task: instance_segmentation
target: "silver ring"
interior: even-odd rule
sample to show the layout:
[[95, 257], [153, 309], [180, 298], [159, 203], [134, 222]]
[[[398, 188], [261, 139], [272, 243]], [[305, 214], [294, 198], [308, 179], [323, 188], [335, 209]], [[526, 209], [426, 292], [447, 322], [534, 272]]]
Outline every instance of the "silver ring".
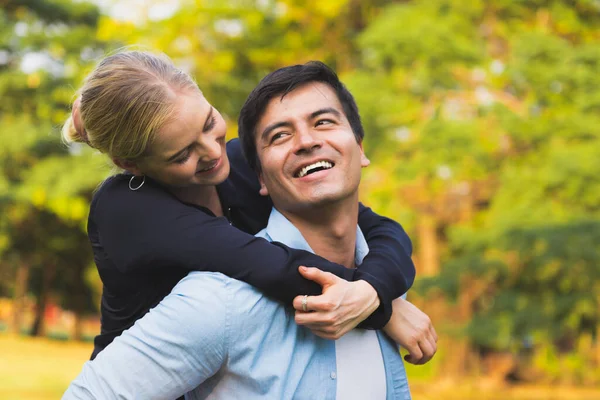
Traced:
[[302, 310], [305, 312], [307, 312], [308, 311], [307, 306], [307, 299], [308, 295], [304, 295], [301, 302], [302, 306]]

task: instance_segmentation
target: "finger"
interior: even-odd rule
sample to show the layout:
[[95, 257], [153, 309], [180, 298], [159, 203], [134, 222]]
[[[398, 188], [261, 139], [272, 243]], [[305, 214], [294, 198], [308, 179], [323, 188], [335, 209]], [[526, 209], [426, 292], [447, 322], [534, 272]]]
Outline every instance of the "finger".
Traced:
[[335, 326], [338, 320], [335, 316], [330, 313], [322, 312], [310, 312], [296, 311], [295, 316], [295, 322], [299, 325], [310, 325], [318, 327]]
[[334, 335], [325, 331], [318, 329], [311, 329], [311, 332], [316, 335], [322, 338], [331, 340], [335, 340], [339, 337], [336, 337], [336, 335]]
[[323, 295], [309, 297], [310, 303], [310, 310], [315, 311], [322, 311], [326, 312], [329, 311], [333, 311], [339, 308], [340, 304], [334, 297], [334, 295], [330, 294], [321, 294]]
[[320, 322], [315, 323], [297, 324], [314, 331], [318, 331], [325, 334], [334, 335], [336, 339], [344, 335], [354, 328], [354, 326], [347, 324], [343, 325], [339, 324], [324, 324]]
[[[306, 307], [307, 311], [332, 311], [338, 308], [339, 304], [334, 301], [332, 294], [324, 294], [317, 296], [306, 296]], [[300, 295], [295, 297], [292, 304], [295, 310], [300, 311], [304, 311], [302, 304], [304, 295]]]
[[339, 278], [329, 272], [325, 272], [319, 269], [314, 267], [310, 267], [300, 266], [299, 269], [300, 274], [305, 278], [313, 281], [317, 283], [321, 286], [324, 287], [334, 284]]
[[427, 362], [432, 358], [435, 353], [434, 349], [428, 339], [423, 339], [423, 340], [419, 342], [419, 346], [422, 351], [423, 356], [422, 356], [420, 360], [418, 360], [417, 365], [421, 365], [426, 363]]
[[437, 343], [438, 339], [438, 336], [436, 331], [433, 325], [431, 325], [430, 331], [433, 338], [436, 343]]
[[304, 312], [313, 310], [312, 309], [311, 307], [312, 299], [316, 296], [306, 296], [306, 311], [305, 311], [303, 307], [303, 303], [305, 296], [303, 295], [299, 295], [294, 298], [293, 303], [292, 303], [295, 310]]
[[309, 325], [304, 326], [312, 331], [317, 331], [321, 333], [322, 334], [333, 335], [337, 335], [340, 331], [338, 328], [334, 327], [325, 327]]
[[321, 328], [323, 327], [317, 327], [305, 326], [309, 329], [315, 334], [320, 337], [327, 338], [327, 339], [336, 340], [340, 338], [350, 330], [348, 329], [329, 327]]
[[432, 349], [432, 353], [430, 359], [430, 360], [434, 357], [437, 352], [437, 344], [433, 337], [428, 338], [430, 345]]
[[[327, 295], [311, 296], [300, 295], [295, 297], [292, 304], [295, 310], [303, 312], [319, 311], [324, 312], [331, 311], [335, 309], [337, 305], [328, 298], [331, 297]], [[306, 302], [305, 309], [303, 303]]]
[[408, 362], [416, 365], [421, 358], [423, 357], [423, 353], [420, 347], [419, 346], [418, 342], [415, 342], [415, 343], [405, 349], [410, 353], [403, 358]]
[[436, 339], [433, 336], [429, 336], [428, 339], [433, 349], [434, 356], [437, 351], [437, 347], [438, 348]]

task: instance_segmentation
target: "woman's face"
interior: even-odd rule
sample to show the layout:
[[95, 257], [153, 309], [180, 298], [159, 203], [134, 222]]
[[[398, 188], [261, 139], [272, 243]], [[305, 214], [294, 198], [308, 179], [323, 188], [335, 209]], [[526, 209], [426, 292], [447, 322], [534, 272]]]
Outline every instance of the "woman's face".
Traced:
[[211, 106], [201, 93], [188, 92], [178, 95], [175, 106], [175, 116], [161, 128], [149, 150], [149, 155], [136, 164], [141, 172], [165, 185], [175, 188], [181, 188], [196, 185], [216, 185], [221, 183], [227, 178], [230, 168], [225, 146], [226, 124], [219, 112]]

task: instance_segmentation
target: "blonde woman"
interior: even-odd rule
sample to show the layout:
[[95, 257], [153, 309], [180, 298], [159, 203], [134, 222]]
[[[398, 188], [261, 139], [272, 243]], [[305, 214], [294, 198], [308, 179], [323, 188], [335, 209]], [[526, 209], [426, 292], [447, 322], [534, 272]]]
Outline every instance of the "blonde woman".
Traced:
[[176, 283], [192, 270], [216, 271], [251, 284], [270, 296], [287, 304], [294, 305], [298, 313], [313, 312], [315, 317], [305, 325], [318, 335], [331, 338], [339, 337], [362, 322], [365, 327], [380, 328], [390, 319], [392, 300], [406, 292], [414, 280], [414, 267], [410, 258], [410, 240], [398, 224], [363, 207], [359, 212], [359, 223], [368, 241], [370, 252], [360, 269], [348, 269], [307, 252], [293, 249], [252, 236], [266, 225], [272, 205], [268, 198], [260, 197], [258, 179], [245, 162], [238, 140], [225, 142], [226, 123], [187, 74], [176, 68], [166, 56], [146, 52], [126, 51], [104, 58], [84, 81], [62, 134], [67, 141], [84, 143], [108, 155], [123, 172], [106, 179], [95, 193], [90, 209], [88, 232], [98, 270], [104, 286], [101, 307], [102, 322], [101, 333], [96, 337], [93, 358], [114, 339], [167, 295]]

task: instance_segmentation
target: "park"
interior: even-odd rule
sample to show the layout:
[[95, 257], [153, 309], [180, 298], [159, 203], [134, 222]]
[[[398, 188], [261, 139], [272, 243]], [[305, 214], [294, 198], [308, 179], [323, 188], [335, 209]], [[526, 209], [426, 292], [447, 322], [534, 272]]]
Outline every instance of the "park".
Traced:
[[416, 279], [407, 297], [430, 317], [440, 337], [436, 356], [425, 365], [406, 365], [413, 399], [580, 400], [600, 399], [600, 73], [600, 2], [588, 0], [567, 1], [353, 0], [257, 0], [137, 1], [7, 0], [0, 10], [0, 309], [0, 399], [58, 399], [92, 354], [94, 336], [100, 333], [100, 301], [103, 289], [87, 234], [90, 202], [102, 182], [117, 171], [108, 156], [80, 143], [64, 144], [60, 132], [83, 80], [103, 57], [127, 49], [163, 52], [198, 83], [203, 95], [220, 111], [227, 125], [227, 140], [238, 136], [238, 116], [247, 96], [267, 72], [316, 59], [332, 67], [356, 98], [365, 132], [364, 149], [372, 164], [362, 174], [360, 201], [401, 224], [411, 240]]

